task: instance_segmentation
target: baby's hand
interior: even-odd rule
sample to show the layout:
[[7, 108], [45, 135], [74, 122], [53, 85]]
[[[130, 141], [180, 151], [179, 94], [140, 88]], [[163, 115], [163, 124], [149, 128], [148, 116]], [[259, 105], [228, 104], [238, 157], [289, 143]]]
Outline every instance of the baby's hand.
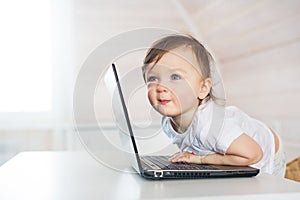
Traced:
[[178, 162], [179, 162], [196, 163], [201, 164], [201, 157], [198, 155], [194, 155], [194, 153], [184, 152], [180, 152], [176, 153], [174, 155], [170, 156], [169, 161], [173, 163]]

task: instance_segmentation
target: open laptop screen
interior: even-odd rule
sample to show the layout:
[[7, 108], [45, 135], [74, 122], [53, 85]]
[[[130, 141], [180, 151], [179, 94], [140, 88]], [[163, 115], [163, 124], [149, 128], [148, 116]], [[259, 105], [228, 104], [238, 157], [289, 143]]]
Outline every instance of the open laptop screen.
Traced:
[[119, 81], [119, 78], [114, 64], [112, 64], [112, 68], [109, 68], [106, 73], [104, 78], [105, 84], [111, 96], [114, 115], [116, 124], [118, 128], [123, 150], [127, 158], [136, 171], [140, 173], [141, 171], [138, 153], [137, 146], [133, 137], [132, 128], [130, 123], [128, 114], [126, 106]]

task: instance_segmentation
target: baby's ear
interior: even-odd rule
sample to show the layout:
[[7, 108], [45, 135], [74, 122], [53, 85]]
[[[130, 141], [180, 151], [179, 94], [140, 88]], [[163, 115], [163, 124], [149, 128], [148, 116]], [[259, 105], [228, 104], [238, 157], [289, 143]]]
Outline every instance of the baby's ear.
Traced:
[[206, 79], [201, 82], [200, 91], [198, 97], [201, 101], [202, 100], [208, 95], [210, 91], [212, 86], [212, 82], [210, 78], [208, 78]]

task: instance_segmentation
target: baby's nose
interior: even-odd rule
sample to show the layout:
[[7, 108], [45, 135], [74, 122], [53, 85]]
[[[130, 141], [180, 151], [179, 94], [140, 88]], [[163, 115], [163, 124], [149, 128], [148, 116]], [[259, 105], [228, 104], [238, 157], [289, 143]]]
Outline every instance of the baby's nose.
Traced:
[[156, 88], [157, 92], [167, 92], [168, 90], [166, 86], [160, 83], [159, 84], [158, 83]]

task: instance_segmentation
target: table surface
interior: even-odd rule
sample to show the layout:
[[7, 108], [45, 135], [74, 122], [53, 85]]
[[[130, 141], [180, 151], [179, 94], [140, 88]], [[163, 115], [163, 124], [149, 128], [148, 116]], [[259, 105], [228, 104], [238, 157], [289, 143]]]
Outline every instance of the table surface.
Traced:
[[[241, 199], [264, 199], [268, 198], [279, 199], [285, 198], [292, 199], [300, 199], [300, 183], [290, 180], [277, 178], [271, 175], [263, 174], [250, 178], [227, 178], [207, 179], [185, 180], [161, 180], [159, 181], [147, 180], [134, 173], [126, 172], [122, 172], [103, 165], [86, 152], [69, 152], [23, 152], [19, 154], [0, 167], [0, 199], [28, 199], [32, 200], [37, 199], [73, 200], [80, 199], [90, 200], [97, 199], [170, 199], [176, 198], [181, 199]], [[120, 163], [118, 168], [127, 171], [132, 171], [127, 163]]]

